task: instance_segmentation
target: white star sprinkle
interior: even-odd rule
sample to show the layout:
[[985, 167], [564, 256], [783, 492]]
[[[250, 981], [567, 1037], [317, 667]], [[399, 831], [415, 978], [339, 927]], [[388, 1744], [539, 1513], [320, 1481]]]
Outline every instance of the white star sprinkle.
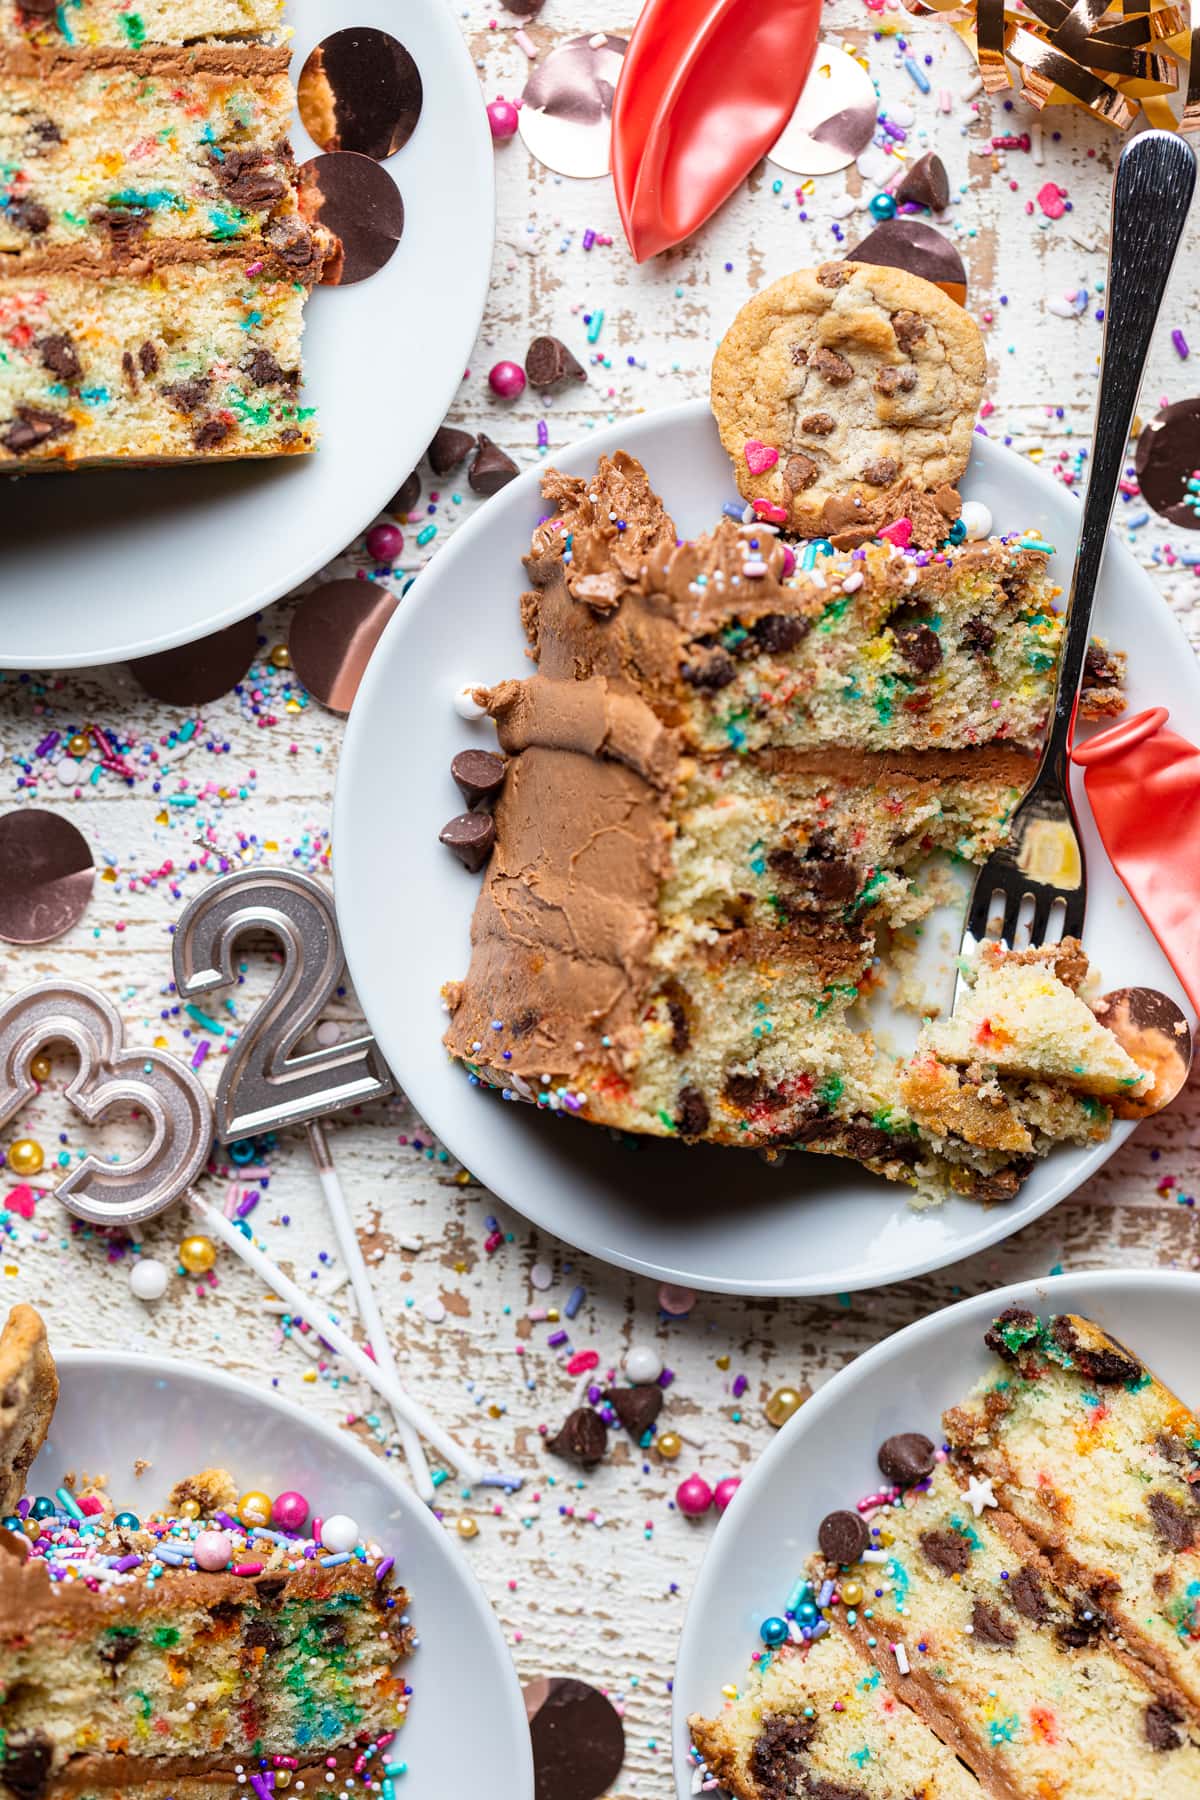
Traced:
[[979, 1518], [986, 1508], [999, 1506], [993, 1491], [991, 1478], [980, 1480], [972, 1475], [964, 1494], [965, 1501], [972, 1507], [973, 1516]]

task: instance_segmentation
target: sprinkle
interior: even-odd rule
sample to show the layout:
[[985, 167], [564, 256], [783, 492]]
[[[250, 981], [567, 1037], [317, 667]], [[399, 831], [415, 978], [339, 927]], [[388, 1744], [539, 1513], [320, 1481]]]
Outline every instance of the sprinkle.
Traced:
[[928, 94], [931, 90], [931, 84], [924, 72], [912, 57], [905, 57], [903, 65], [905, 70], [921, 93]]
[[[348, 1551], [343, 1551], [322, 1556], [317, 1559], [321, 1567], [328, 1568], [341, 1566], [352, 1560], [352, 1553]], [[255, 1574], [261, 1570], [262, 1564], [253, 1566]], [[235, 1568], [234, 1573], [242, 1573], [247, 1571], [241, 1568]]]
[[1190, 355], [1189, 347], [1182, 331], [1177, 328], [1171, 331], [1171, 340], [1180, 358], [1185, 361]]
[[56, 1498], [63, 1511], [76, 1520], [82, 1520], [85, 1515], [69, 1491], [64, 1487], [60, 1487], [56, 1492]]
[[262, 1573], [265, 1565], [260, 1561], [252, 1561], [233, 1565], [232, 1573], [239, 1576], [253, 1576]]
[[593, 344], [597, 342], [604, 323], [605, 315], [603, 311], [596, 311], [590, 318], [587, 329], [587, 341]]
[[586, 1297], [586, 1290], [581, 1286], [576, 1286], [569, 1296], [563, 1308], [564, 1315], [569, 1319], [574, 1319], [578, 1313]]
[[910, 1666], [904, 1643], [898, 1642], [891, 1646], [899, 1673], [903, 1676], [907, 1676], [910, 1672]]
[[535, 60], [538, 54], [537, 46], [530, 38], [523, 28], [519, 28], [514, 34], [515, 41], [530, 60]]
[[377, 1583], [383, 1581], [394, 1566], [394, 1558], [389, 1556], [383, 1559], [377, 1566], [375, 1570], [375, 1579]]

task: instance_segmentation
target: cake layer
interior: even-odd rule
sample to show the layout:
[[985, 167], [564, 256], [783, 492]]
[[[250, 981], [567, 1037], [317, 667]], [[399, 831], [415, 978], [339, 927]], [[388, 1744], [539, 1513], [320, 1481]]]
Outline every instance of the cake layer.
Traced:
[[989, 1792], [1013, 1800], [1111, 1800], [1115, 1794], [1181, 1800], [1200, 1792], [1200, 1743], [1162, 1690], [1104, 1636], [1099, 1615], [1073, 1609], [1054, 1588], [1051, 1569], [1019, 1525], [990, 1506], [990, 1489], [964, 1491], [944, 1463], [926, 1481], [906, 1492], [902, 1506], [876, 1513], [872, 1539], [888, 1560], [855, 1565], [842, 1580], [843, 1604], [828, 1613], [872, 1661], [896, 1696], [914, 1709], [962, 1756]]
[[838, 1634], [793, 1650], [791, 1644], [768, 1656], [717, 1718], [692, 1717], [688, 1723], [705, 1771], [738, 1800], [983, 1800], [978, 1782], [912, 1711], [897, 1702], [865, 1656]]
[[[299, 401], [302, 317], [315, 247], [310, 234], [283, 221], [274, 227], [280, 249], [230, 250], [218, 255], [198, 244], [176, 246], [180, 260], [159, 262], [142, 273], [111, 267], [105, 273], [77, 272], [47, 256], [40, 267], [0, 275], [0, 471], [71, 467], [115, 461], [202, 460], [300, 453], [314, 448], [312, 410]], [[309, 259], [303, 269], [290, 267], [292, 257]]]
[[992, 1480], [999, 1499], [1050, 1558], [1061, 1584], [1111, 1620], [1131, 1650], [1171, 1681], [1196, 1720], [1200, 1720], [1200, 1421], [1130, 1353], [1090, 1321], [1068, 1314], [1044, 1322], [1027, 1312], [1015, 1311], [998, 1320], [986, 1339], [1002, 1360], [965, 1403], [948, 1411], [943, 1422], [951, 1445]]
[[182, 45], [213, 39], [278, 41], [284, 32], [284, 0], [0, 0], [0, 44], [29, 45], [54, 49], [67, 46], [85, 49], [114, 46], [137, 51], [145, 45]]
[[0, 56], [0, 251], [13, 253], [70, 246], [101, 261], [113, 252], [145, 254], [165, 240], [203, 239], [221, 243], [259, 236], [273, 218], [295, 215], [294, 160], [288, 136], [294, 106], [285, 53], [270, 53], [279, 66], [272, 71], [240, 66], [239, 52], [202, 51], [128, 57], [125, 66], [94, 66], [81, 57]]

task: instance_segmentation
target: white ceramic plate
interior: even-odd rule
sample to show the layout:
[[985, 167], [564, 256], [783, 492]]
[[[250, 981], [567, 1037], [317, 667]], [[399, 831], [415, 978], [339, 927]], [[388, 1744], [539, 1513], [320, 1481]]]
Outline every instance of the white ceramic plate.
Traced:
[[[587, 1251], [644, 1273], [719, 1291], [795, 1295], [837, 1292], [903, 1279], [953, 1261], [1008, 1235], [1078, 1186], [1129, 1133], [1126, 1125], [1092, 1150], [1061, 1150], [1035, 1169], [1015, 1204], [989, 1208], [961, 1199], [918, 1214], [906, 1202], [906, 1190], [831, 1158], [794, 1152], [775, 1168], [739, 1152], [646, 1139], [632, 1150], [600, 1130], [474, 1089], [441, 1050], [440, 984], [467, 969], [469, 924], [479, 886], [436, 840], [439, 829], [462, 805], [448, 768], [458, 748], [495, 743], [491, 722], [468, 726], [453, 711], [452, 696], [467, 681], [489, 682], [530, 672], [517, 605], [531, 528], [544, 510], [535, 472], [528, 472], [496, 496], [439, 553], [392, 620], [367, 671], [350, 719], [338, 780], [333, 832], [337, 907], [357, 992], [396, 1077], [433, 1130], [492, 1191], [543, 1227]], [[600, 432], [556, 459], [568, 472], [590, 473], [600, 452], [624, 446], [642, 459], [684, 536], [709, 528], [732, 493], [728, 464], [706, 404], [698, 400]], [[1187, 736], [1200, 731], [1200, 670], [1174, 618], [1122, 545], [1112, 541], [1102, 581], [1096, 628], [1128, 651], [1131, 707], [1164, 704]], [[991, 506], [999, 529], [1038, 528], [1059, 550], [1053, 570], [1068, 580], [1079, 504], [1064, 488], [991, 441], [978, 437], [963, 491]], [[1107, 863], [1082, 800], [1089, 876], [1087, 944], [1109, 985], [1144, 984], [1162, 988], [1186, 1008], [1186, 996]]]
[[[397, 1574], [409, 1589], [420, 1645], [405, 1669], [415, 1691], [403, 1734], [406, 1800], [433, 1800], [486, 1792], [491, 1800], [532, 1800], [534, 1790], [531, 1743], [521, 1691], [496, 1619], [457, 1545], [387, 1465], [348, 1437], [283, 1399], [263, 1394], [220, 1372], [153, 1356], [70, 1350], [55, 1353], [62, 1388], [50, 1435], [30, 1473], [31, 1492], [53, 1492], [69, 1468], [106, 1471], [114, 1501], [140, 1512], [162, 1504], [175, 1482], [208, 1466], [226, 1467], [243, 1486], [275, 1494], [292, 1488], [306, 1494], [315, 1510], [345, 1512], [396, 1558]], [[136, 1457], [148, 1459], [149, 1471], [135, 1479], [132, 1466]], [[468, 1696], [469, 1730], [463, 1731], [464, 1695]]]
[[[304, 399], [317, 407], [322, 442], [314, 456], [173, 470], [97, 471], [0, 481], [0, 668], [61, 669], [126, 660], [185, 643], [235, 622], [291, 590], [338, 554], [380, 510], [416, 464], [443, 418], [471, 352], [486, 294], [494, 231], [493, 153], [477, 77], [459, 27], [445, 0], [289, 0], [288, 19], [294, 30], [293, 80], [320, 39], [349, 24], [389, 29], [413, 54], [423, 82], [423, 110], [411, 140], [383, 166], [401, 188], [407, 223], [398, 249], [384, 270], [353, 288], [316, 290], [306, 311]], [[300, 162], [316, 150], [296, 117], [292, 139]]]
[[940, 1414], [966, 1393], [991, 1362], [982, 1337], [992, 1317], [1014, 1303], [1039, 1311], [1075, 1311], [1089, 1316], [1120, 1339], [1190, 1406], [1200, 1402], [1200, 1380], [1195, 1351], [1200, 1277], [1192, 1273], [1108, 1271], [1062, 1276], [1022, 1283], [954, 1305], [917, 1322], [855, 1359], [802, 1407], [752, 1468], [715, 1531], [687, 1609], [674, 1673], [673, 1752], [678, 1796], [690, 1800], [692, 1773], [687, 1717], [696, 1712], [715, 1717], [723, 1705], [721, 1687], [746, 1675], [762, 1619], [779, 1612], [815, 1545], [821, 1518], [878, 1486], [876, 1451], [881, 1441], [898, 1431], [917, 1430], [941, 1441]]

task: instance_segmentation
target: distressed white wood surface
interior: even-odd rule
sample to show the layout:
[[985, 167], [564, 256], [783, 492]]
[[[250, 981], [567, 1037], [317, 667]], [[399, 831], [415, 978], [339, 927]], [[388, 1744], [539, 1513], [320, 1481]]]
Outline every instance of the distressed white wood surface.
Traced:
[[[572, 1672], [609, 1691], [624, 1705], [629, 1757], [614, 1794], [667, 1794], [669, 1686], [675, 1636], [713, 1521], [688, 1522], [667, 1506], [682, 1473], [743, 1473], [771, 1435], [762, 1404], [779, 1384], [817, 1384], [881, 1336], [960, 1295], [1057, 1267], [1198, 1266], [1199, 1102], [1195, 1084], [1178, 1105], [1142, 1130], [1086, 1189], [998, 1249], [918, 1282], [848, 1299], [796, 1303], [700, 1297], [686, 1320], [661, 1319], [654, 1284], [598, 1265], [524, 1225], [446, 1158], [400, 1099], [331, 1131], [403, 1371], [415, 1391], [491, 1462], [526, 1476], [522, 1494], [463, 1500], [452, 1481], [441, 1489], [449, 1526], [464, 1511], [478, 1519], [478, 1536], [462, 1546], [494, 1603], [522, 1677]], [[265, 725], [246, 697], [227, 696], [195, 719], [147, 700], [124, 670], [0, 681], [0, 792], [6, 805], [28, 800], [19, 765], [52, 728], [67, 735], [94, 722], [132, 746], [133, 789], [106, 774], [76, 791], [42, 758], [36, 798], [75, 819], [107, 872], [84, 923], [56, 945], [4, 955], [5, 990], [57, 973], [92, 982], [122, 1007], [132, 1040], [161, 1040], [191, 1055], [170, 1008], [168, 930], [181, 905], [226, 858], [324, 868], [340, 722], [296, 697], [282, 672], [263, 678]], [[493, 285], [478, 347], [452, 414], [530, 463], [543, 414], [553, 449], [597, 424], [705, 391], [712, 344], [741, 302], [768, 279], [836, 252], [830, 206], [862, 185], [854, 171], [817, 182], [799, 222], [791, 180], [767, 165], [691, 244], [640, 270], [624, 248], [608, 183], [561, 181], [532, 163], [518, 139], [497, 151], [498, 231]], [[1094, 317], [1056, 317], [1046, 300], [1102, 282], [1113, 142], [1098, 125], [1064, 113], [1048, 118], [1043, 168], [1025, 154], [989, 155], [991, 132], [1028, 129], [1033, 115], [982, 103], [976, 115], [957, 98], [971, 77], [967, 53], [947, 26], [886, 13], [933, 62], [929, 97], [918, 95], [891, 39], [874, 41], [875, 16], [851, 0], [826, 5], [825, 36], [866, 47], [884, 98], [916, 107], [910, 148], [937, 147], [962, 193], [955, 213], [976, 313], [990, 312], [989, 426], [1050, 463], [1087, 440], [1100, 332]], [[128, 1256], [68, 1222], [53, 1198], [42, 1197], [32, 1222], [11, 1214], [0, 1247], [0, 1300], [38, 1302], [59, 1344], [140, 1346], [210, 1361], [343, 1420], [373, 1408], [366, 1392], [280, 1342], [257, 1281], [223, 1253], [212, 1289], [179, 1276], [153, 1309], [129, 1295]], [[562, 1302], [577, 1283], [588, 1290], [570, 1339], [613, 1365], [632, 1341], [655, 1341], [677, 1374], [663, 1417], [707, 1441], [672, 1465], [644, 1461], [625, 1441], [587, 1478], [544, 1454], [538, 1430], [559, 1425], [578, 1389], [526, 1309]], [[262, 1242], [305, 1283], [333, 1244], [302, 1141], [293, 1136], [269, 1156], [269, 1185], [252, 1221]], [[521, 358], [531, 335], [550, 330], [591, 363], [588, 382], [544, 408], [532, 395], [508, 406], [489, 395], [485, 371], [499, 357]], [[1167, 334], [1176, 325], [1200, 348], [1200, 313], [1186, 272], [1198, 247], [1192, 226], [1146, 383], [1144, 413], [1195, 386]], [[462, 16], [487, 98], [518, 93], [529, 68], [511, 17], [474, 3]], [[1200, 633], [1195, 573], [1165, 558], [1200, 541], [1150, 525], [1132, 537], [1194, 641]], [[464, 482], [444, 482], [427, 547], [409, 527], [395, 578], [401, 583], [477, 505]], [[550, 0], [528, 35], [541, 52], [575, 32], [626, 27], [626, 11], [603, 17], [579, 0]], [[16, 1128], [55, 1150], [80, 1144], [59, 1073]], [[177, 1216], [150, 1225], [143, 1247], [171, 1262], [185, 1226]], [[1068, 189], [1073, 211], [1048, 224], [1034, 198], [1046, 179]], [[405, 794], [422, 771], [397, 769], [394, 810], [379, 829], [404, 830]], [[261, 620], [263, 650], [287, 639], [288, 601]], [[536, 1261], [554, 1269], [548, 1293], [529, 1283]], [[492, 1214], [506, 1236], [494, 1254], [484, 1252]], [[142, 759], [150, 746], [159, 754], [157, 795]], [[591, 353], [583, 314], [605, 314]], [[750, 1379], [740, 1407], [728, 1392], [738, 1371]], [[394, 1241], [415, 1231], [427, 1246], [413, 1255]], [[844, 228], [851, 244], [872, 222], [850, 218]], [[614, 239], [584, 252], [586, 228]], [[940, 88], [955, 95], [949, 116], [937, 110]], [[385, 354], [419, 356], [420, 345], [395, 344]], [[433, 1324], [423, 1304], [441, 1301], [446, 1317]], [[334, 572], [364, 566], [353, 548]], [[157, 572], [169, 608], [170, 567]]]

